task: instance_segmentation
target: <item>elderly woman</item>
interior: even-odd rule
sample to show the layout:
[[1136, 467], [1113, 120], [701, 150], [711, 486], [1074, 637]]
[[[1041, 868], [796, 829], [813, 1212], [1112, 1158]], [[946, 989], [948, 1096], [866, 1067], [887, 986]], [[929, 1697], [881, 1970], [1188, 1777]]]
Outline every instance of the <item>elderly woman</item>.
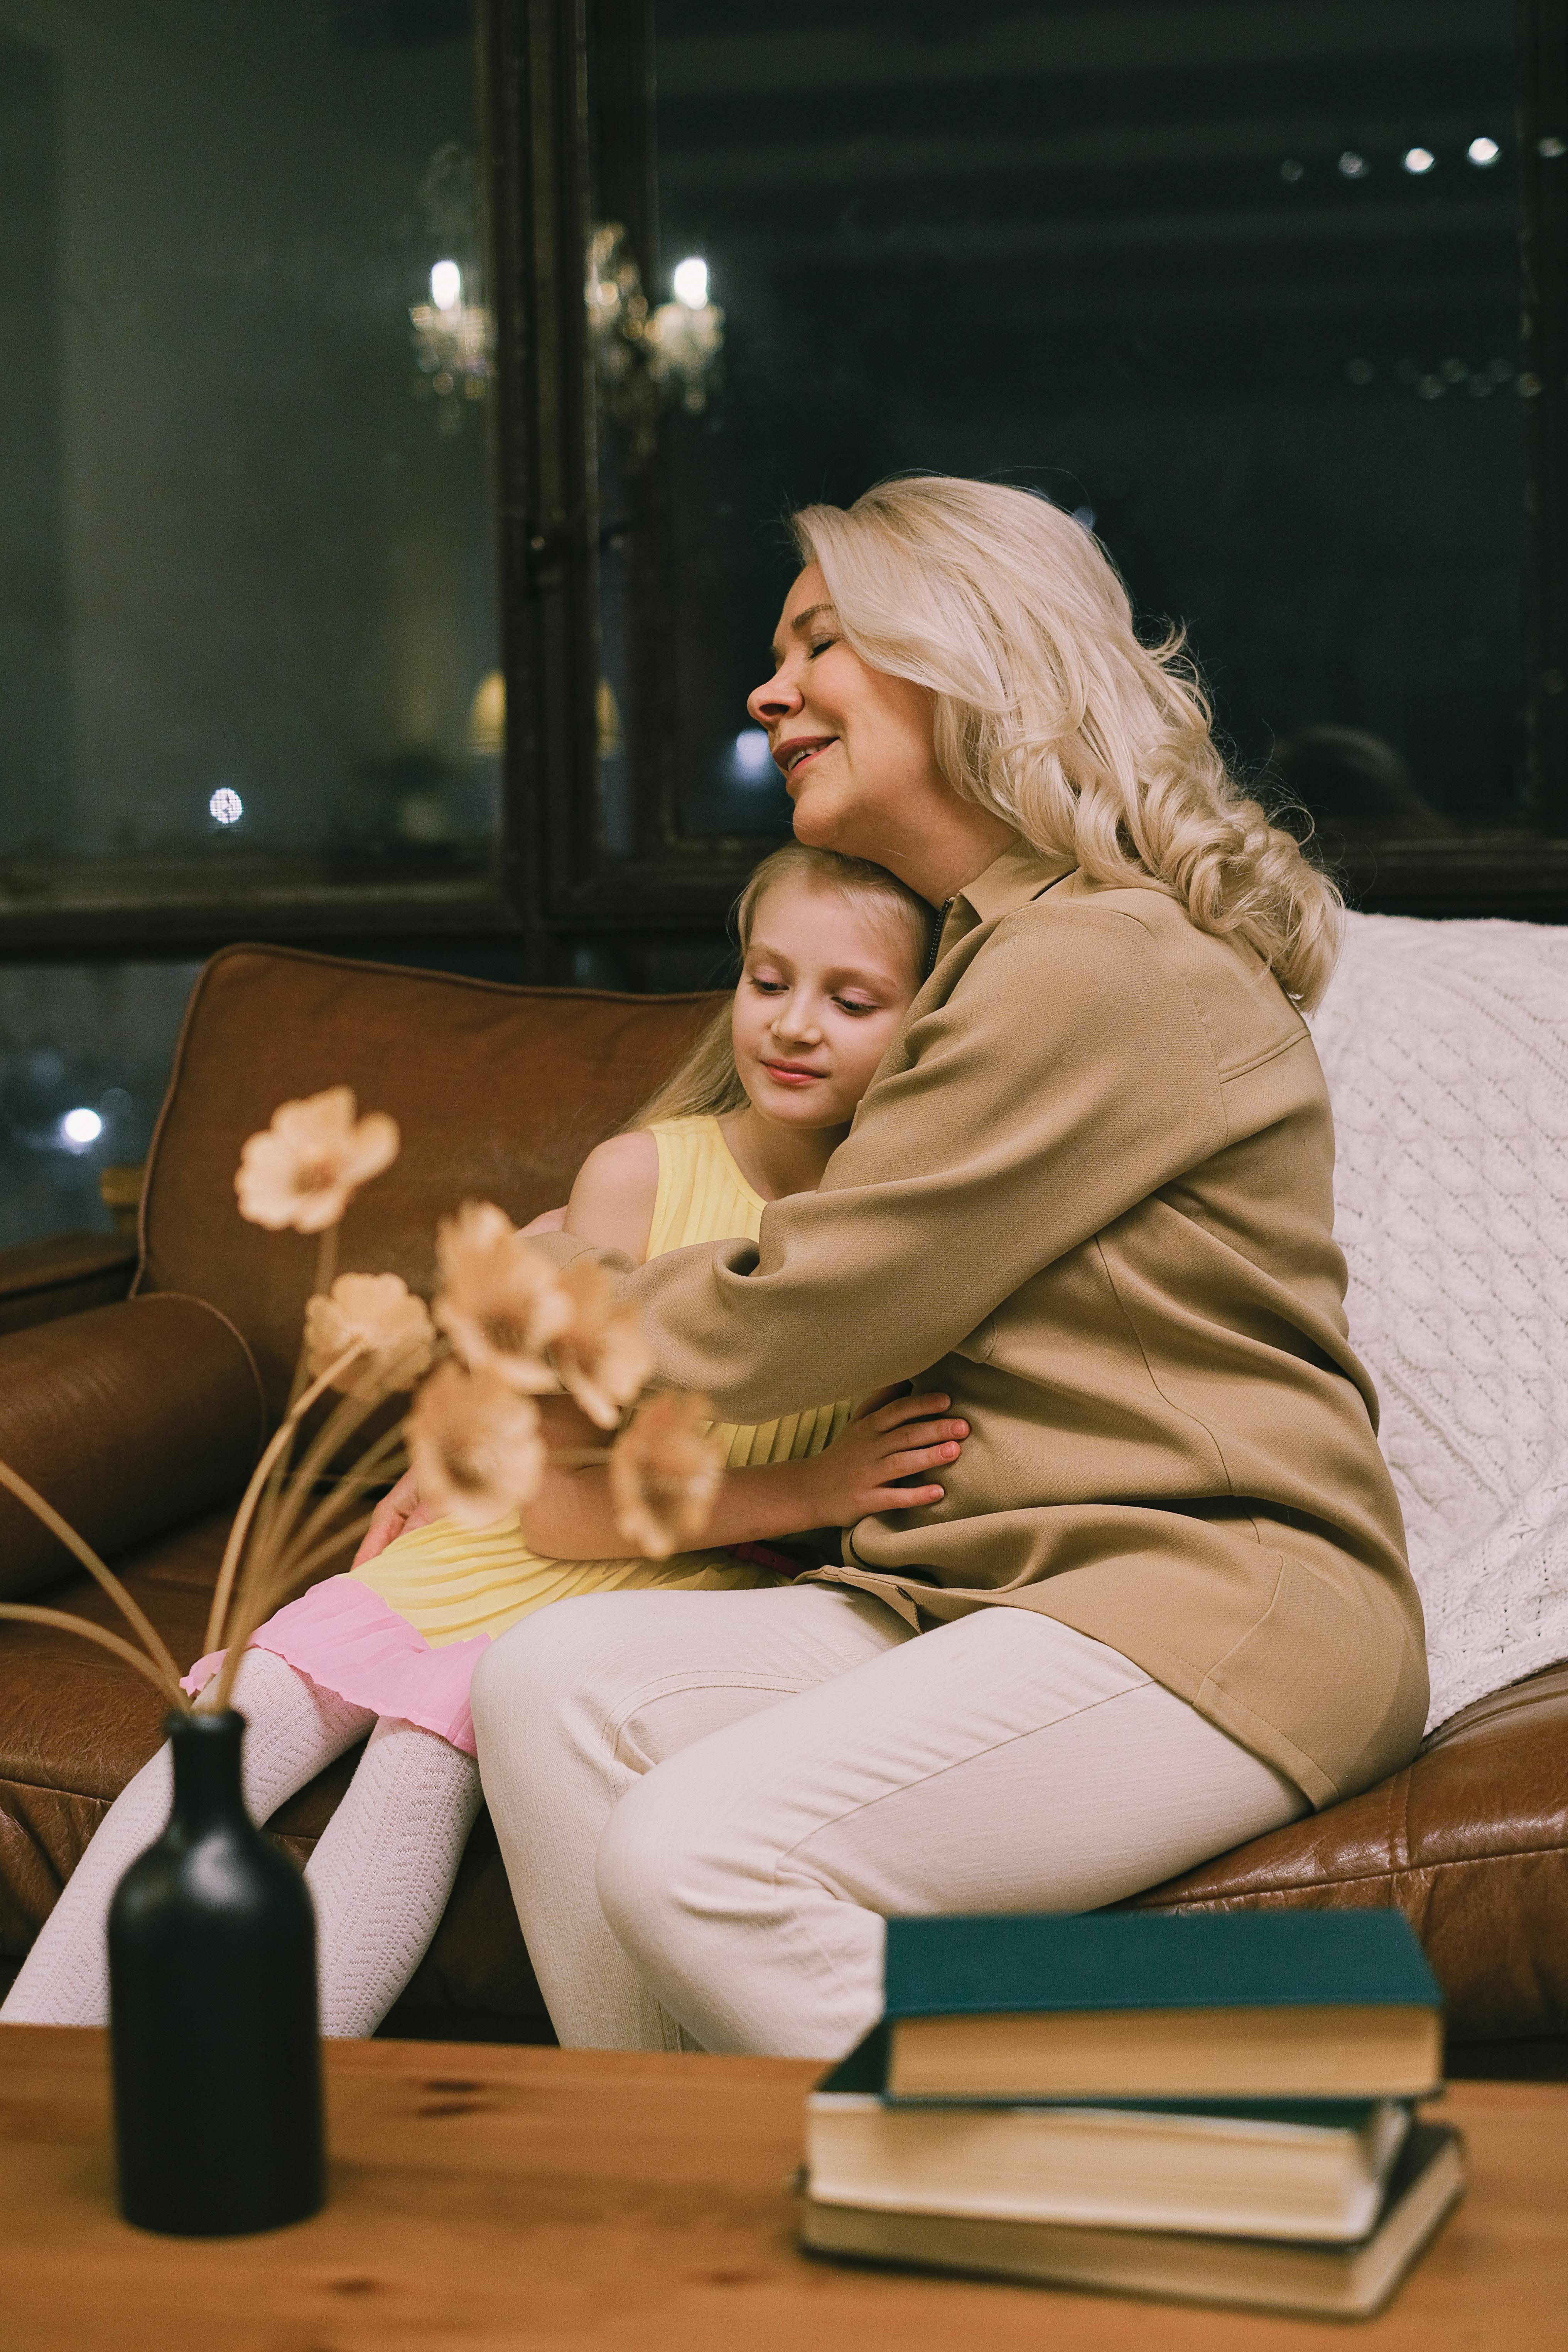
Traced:
[[1343, 1262], [1331, 1236], [1333, 1130], [1321, 1067], [1302, 1017], [1330, 977], [1339, 919], [1333, 889], [1228, 780], [1178, 646], [1141, 645], [1122, 587], [1090, 536], [1048, 504], [1011, 488], [921, 478], [795, 518], [804, 568], [784, 606], [773, 678], [750, 698], [790, 790], [799, 838], [888, 866], [933, 908], [929, 972], [820, 1187], [769, 1208], [759, 1242], [719, 1242], [669, 1254], [627, 1276], [665, 1381], [706, 1392], [723, 1421], [752, 1422], [908, 1380], [946, 1393], [974, 1431], [939, 1504], [868, 1517], [844, 1533], [841, 1558], [778, 1590], [572, 1600], [520, 1625], [486, 1655], [473, 1688], [481, 1769], [531, 1954], [564, 2043], [836, 2055], [879, 2013], [884, 1916], [931, 1911], [1076, 1911], [1108, 1904], [1373, 1782], [1412, 1756], [1427, 1705], [1423, 1630], [1367, 1376], [1347, 1342]]

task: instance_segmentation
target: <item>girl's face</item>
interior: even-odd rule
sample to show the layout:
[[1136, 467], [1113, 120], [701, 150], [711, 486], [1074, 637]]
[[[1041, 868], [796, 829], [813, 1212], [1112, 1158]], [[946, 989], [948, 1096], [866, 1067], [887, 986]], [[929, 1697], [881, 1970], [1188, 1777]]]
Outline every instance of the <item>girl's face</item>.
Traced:
[[811, 1130], [847, 1126], [918, 987], [914, 954], [898, 916], [856, 902], [829, 886], [795, 877], [773, 884], [754, 909], [752, 933], [733, 1004], [732, 1034], [736, 1067], [751, 1104], [763, 1118], [780, 1124]]
[[871, 859], [903, 873], [900, 851], [907, 838], [917, 842], [929, 824], [931, 809], [953, 798], [936, 765], [932, 732], [933, 698], [926, 688], [870, 667], [841, 637], [821, 571], [814, 565], [802, 572], [785, 601], [773, 653], [775, 675], [749, 698], [747, 709], [754, 722], [763, 728], [795, 806], [795, 833], [802, 842]]

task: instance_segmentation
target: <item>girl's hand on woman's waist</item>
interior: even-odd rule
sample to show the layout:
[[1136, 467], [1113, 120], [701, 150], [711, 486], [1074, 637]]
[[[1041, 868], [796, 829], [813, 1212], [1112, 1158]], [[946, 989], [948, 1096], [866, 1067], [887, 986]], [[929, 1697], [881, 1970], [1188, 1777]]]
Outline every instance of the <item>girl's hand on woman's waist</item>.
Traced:
[[839, 1437], [810, 1464], [798, 1468], [813, 1474], [823, 1527], [847, 1528], [869, 1516], [933, 1504], [943, 1500], [945, 1489], [931, 1475], [955, 1463], [972, 1429], [967, 1420], [943, 1417], [952, 1400], [944, 1393], [888, 1396], [886, 1390], [866, 1401]]

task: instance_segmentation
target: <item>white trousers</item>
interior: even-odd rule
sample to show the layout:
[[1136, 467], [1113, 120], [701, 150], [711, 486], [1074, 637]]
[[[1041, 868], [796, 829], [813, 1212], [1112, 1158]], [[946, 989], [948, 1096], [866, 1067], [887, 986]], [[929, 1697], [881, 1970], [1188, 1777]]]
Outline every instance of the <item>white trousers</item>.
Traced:
[[815, 1585], [712, 1594], [626, 1593], [580, 1597], [534, 1613], [496, 1643], [479, 1664], [472, 1693], [480, 1769], [528, 1948], [563, 2043], [616, 2049], [677, 2047], [837, 2058], [880, 2014], [885, 1916], [899, 1913], [1088, 1910], [1115, 1901], [1306, 1812], [1300, 1790], [1113, 1651], [1044, 1616], [993, 1607], [920, 1636], [876, 1599]]

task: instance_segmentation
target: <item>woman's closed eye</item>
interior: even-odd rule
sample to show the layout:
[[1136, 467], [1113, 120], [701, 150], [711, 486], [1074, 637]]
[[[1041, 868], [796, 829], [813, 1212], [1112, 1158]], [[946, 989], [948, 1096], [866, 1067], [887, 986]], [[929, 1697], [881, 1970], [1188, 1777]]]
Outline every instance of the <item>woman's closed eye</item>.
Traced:
[[863, 1016], [875, 1013], [882, 1009], [875, 1001], [851, 999], [842, 996], [836, 996], [834, 1002], [840, 1010], [853, 1016]]

